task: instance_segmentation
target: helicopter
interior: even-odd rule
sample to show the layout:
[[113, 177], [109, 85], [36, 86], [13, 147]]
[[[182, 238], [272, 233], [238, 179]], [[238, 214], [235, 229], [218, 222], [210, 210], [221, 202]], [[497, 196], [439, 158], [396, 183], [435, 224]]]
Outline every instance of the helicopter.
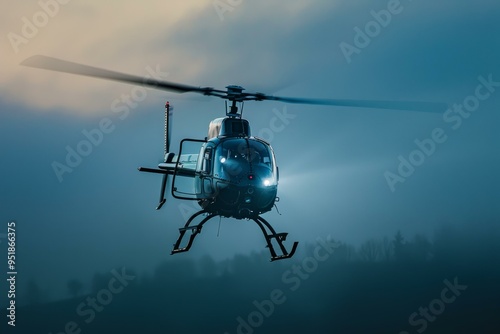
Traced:
[[[165, 105], [165, 147], [163, 160], [156, 168], [138, 167], [138, 171], [163, 175], [159, 203], [155, 209], [160, 210], [166, 201], [165, 196], [169, 174], [172, 178], [170, 192], [175, 199], [197, 201], [200, 209], [189, 218], [183, 227], [179, 228], [179, 236], [170, 254], [175, 254], [189, 251], [205, 223], [218, 216], [228, 218], [251, 220], [255, 222], [263, 233], [272, 261], [290, 258], [295, 254], [299, 242], [294, 242], [289, 252], [283, 242], [287, 240], [288, 233], [277, 233], [270, 223], [261, 216], [274, 208], [279, 200], [277, 194], [279, 179], [279, 172], [274, 151], [269, 143], [260, 138], [252, 136], [249, 121], [243, 118], [240, 109], [246, 101], [276, 101], [288, 103], [381, 109], [420, 111], [444, 111], [442, 103], [416, 101], [387, 101], [280, 97], [257, 92], [253, 93], [244, 92], [244, 88], [237, 85], [227, 85], [225, 90], [215, 89], [211, 87], [199, 87], [132, 75], [68, 61], [43, 55], [35, 55], [24, 60], [21, 65], [43, 69], [110, 80], [178, 93], [190, 92], [222, 98], [226, 103], [226, 116], [210, 121], [208, 135], [203, 139], [181, 139], [178, 155], [169, 151], [172, 125], [170, 102]], [[181, 247], [185, 235], [189, 230], [191, 234], [187, 242]], [[198, 217], [203, 217], [199, 223], [192, 225]], [[280, 249], [278, 253], [275, 248], [276, 243]]]

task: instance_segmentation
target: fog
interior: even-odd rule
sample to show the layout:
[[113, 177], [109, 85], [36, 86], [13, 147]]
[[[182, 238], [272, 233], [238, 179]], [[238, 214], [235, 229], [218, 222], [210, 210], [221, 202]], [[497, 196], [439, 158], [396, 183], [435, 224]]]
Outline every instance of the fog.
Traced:
[[20, 319], [30, 319], [29, 323], [21, 320], [17, 329], [23, 332], [73, 332], [99, 333], [120, 332], [124, 333], [161, 331], [179, 333], [285, 333], [290, 332], [339, 333], [452, 333], [461, 332], [496, 333], [500, 327], [495, 317], [500, 296], [497, 283], [500, 276], [498, 239], [500, 231], [496, 222], [483, 231], [478, 231], [472, 226], [458, 228], [449, 226], [438, 229], [431, 240], [422, 235], [406, 236], [400, 232], [378, 239], [369, 239], [357, 247], [328, 236], [301, 247], [301, 251], [292, 260], [269, 262], [267, 252], [238, 255], [225, 261], [215, 261], [207, 255], [196, 261], [174, 256], [158, 264], [152, 272], [141, 272], [129, 267], [118, 267], [106, 272], [96, 272], [91, 281], [69, 280], [67, 286], [67, 299], [46, 304], [49, 292], [41, 289], [36, 280], [32, 280], [23, 299], [29, 304], [19, 309]]

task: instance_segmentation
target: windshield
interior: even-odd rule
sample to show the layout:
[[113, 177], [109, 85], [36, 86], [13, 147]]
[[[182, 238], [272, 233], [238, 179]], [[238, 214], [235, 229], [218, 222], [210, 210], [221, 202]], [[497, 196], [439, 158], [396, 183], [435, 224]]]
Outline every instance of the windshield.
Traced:
[[218, 145], [214, 167], [214, 176], [233, 182], [240, 182], [243, 178], [251, 174], [262, 181], [266, 186], [277, 185], [277, 180], [274, 159], [270, 147], [261, 142], [253, 139], [237, 138], [231, 138], [223, 141]]

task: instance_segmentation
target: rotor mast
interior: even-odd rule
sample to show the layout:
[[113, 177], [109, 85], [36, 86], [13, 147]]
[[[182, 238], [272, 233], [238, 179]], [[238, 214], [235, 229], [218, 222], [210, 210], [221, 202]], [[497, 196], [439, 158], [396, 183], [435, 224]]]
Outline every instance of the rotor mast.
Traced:
[[227, 95], [226, 99], [232, 102], [228, 113], [227, 109], [226, 111], [226, 115], [230, 117], [241, 117], [241, 114], [238, 114], [238, 109], [237, 102], [239, 102], [243, 103], [243, 98], [244, 94], [242, 93], [244, 89], [243, 87], [236, 85], [228, 85], [230, 86], [226, 86], [227, 91]]

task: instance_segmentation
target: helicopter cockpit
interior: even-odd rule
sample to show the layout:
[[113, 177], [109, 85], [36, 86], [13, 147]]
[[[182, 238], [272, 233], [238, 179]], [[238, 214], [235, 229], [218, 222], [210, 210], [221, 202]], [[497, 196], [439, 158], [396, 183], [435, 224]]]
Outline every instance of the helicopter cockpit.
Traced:
[[219, 178], [234, 184], [240, 184], [246, 180], [257, 186], [273, 187], [278, 185], [277, 170], [273, 153], [269, 145], [260, 140], [252, 138], [227, 138], [220, 141], [216, 148], [214, 167], [214, 177]]

